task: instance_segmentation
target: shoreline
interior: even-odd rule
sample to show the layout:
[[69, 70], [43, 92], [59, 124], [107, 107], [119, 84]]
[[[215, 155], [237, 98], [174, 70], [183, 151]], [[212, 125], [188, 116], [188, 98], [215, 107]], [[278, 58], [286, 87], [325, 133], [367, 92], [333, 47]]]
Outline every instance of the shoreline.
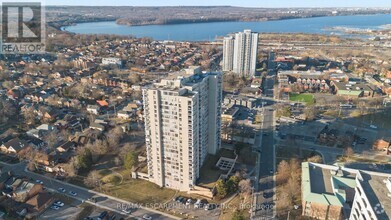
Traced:
[[[79, 24], [87, 23], [110, 22], [115, 22], [115, 24], [127, 27], [151, 26], [167, 26], [172, 25], [201, 24], [212, 23], [235, 22], [263, 22], [276, 21], [293, 20], [297, 19], [297, 20], [314, 18], [335, 17], [359, 16], [367, 16], [384, 15], [391, 14], [391, 13], [382, 13], [364, 14], [342, 15], [318, 15], [302, 17], [284, 17], [273, 19], [263, 18], [265, 19], [250, 19], [246, 20], [242, 19], [238, 19], [216, 20], [206, 20], [204, 21], [200, 20], [194, 21], [188, 20], [183, 22], [163, 23], [152, 23], [154, 22], [139, 24], [126, 24], [117, 21], [122, 18], [113, 19], [109, 19], [105, 20], [105, 19], [94, 21], [81, 21], [73, 22], [69, 24], [65, 25], [60, 25], [59, 28], [62, 31], [66, 31], [65, 28], [75, 26]], [[384, 26], [391, 26], [391, 24], [381, 25]]]
[[[308, 23], [303, 19], [310, 19], [309, 23], [316, 23], [320, 21], [324, 23], [324, 19], [332, 19], [337, 18], [338, 21], [345, 20], [344, 16], [350, 19], [356, 19], [353, 17], [359, 17], [360, 20], [366, 20], [365, 16], [389, 16], [391, 14], [377, 13], [367, 15], [350, 15], [328, 16], [311, 16], [296, 18], [298, 17], [286, 17], [278, 19], [260, 20], [226, 20], [220, 21], [210, 20], [206, 20], [202, 22], [197, 21], [191, 22], [186, 22], [158, 24], [153, 23], [147, 24], [128, 25], [119, 23], [118, 20], [111, 19], [96, 21], [90, 21], [74, 23], [73, 24], [60, 27], [60, 31], [62, 31], [74, 34], [83, 34], [82, 29], [78, 28], [72, 29], [71, 27], [86, 23], [91, 23], [91, 26], [94, 26], [94, 22], [98, 26], [114, 26], [113, 30], [135, 27], [142, 27], [140, 28], [134, 29], [135, 31], [130, 30], [131, 35], [137, 37], [137, 30], [143, 30], [143, 25], [147, 30], [166, 29], [164, 28], [172, 29], [168, 26], [177, 26], [173, 28], [182, 28], [188, 25], [202, 25], [196, 27], [205, 27], [202, 24], [214, 24], [211, 26], [230, 25], [237, 26], [235, 23], [249, 23], [238, 26], [258, 27], [257, 23], [263, 26], [268, 26], [261, 23], [270, 22], [270, 25], [282, 25], [286, 22], [280, 22], [283, 21], [300, 21], [301, 24]], [[365, 33], [365, 36], [357, 36], [363, 34], [361, 28], [353, 25], [350, 27], [344, 27], [337, 23], [334, 26], [332, 22], [328, 27], [326, 26], [320, 29], [319, 32], [315, 33], [303, 31], [299, 28], [298, 30], [285, 31], [284, 28], [280, 31], [275, 29], [270, 30], [261, 28], [258, 32], [263, 33], [290, 33], [294, 34], [296, 33], [317, 34], [331, 36], [336, 36], [344, 38], [364, 38], [369, 39], [374, 33], [371, 34]], [[391, 25], [383, 22], [373, 24], [373, 27], [364, 29], [380, 30]], [[209, 40], [207, 38], [203, 39], [187, 39], [188, 41], [211, 41], [209, 35]], [[94, 32], [93, 30], [89, 33], [83, 33], [86, 34], [109, 34], [100, 29], [101, 33]], [[129, 34], [117, 32], [116, 33], [112, 31], [109, 33], [116, 35], [127, 35]], [[347, 30], [360, 30], [352, 33]], [[100, 25], [98, 24], [106, 21], [106, 24]], [[175, 41], [181, 41], [179, 39], [171, 39]], [[153, 34], [150, 36], [144, 36], [154, 38]], [[161, 36], [155, 39], [163, 39]], [[221, 35], [214, 35], [214, 38], [219, 36]], [[153, 26], [155, 27], [148, 28], [148, 26]], [[89, 27], [85, 25], [81, 27]], [[187, 40], [182, 38], [182, 41]], [[328, 33], [322, 33], [326, 31]]]
[[[129, 24], [117, 23], [120, 18], [118, 19], [111, 19], [95, 21], [83, 21], [73, 22], [70, 24], [66, 25], [62, 25], [58, 28], [62, 31], [66, 31], [65, 28], [69, 27], [76, 26], [79, 24], [88, 23], [109, 22], [115, 22], [115, 24], [127, 27], [153, 26], [155, 25], [158, 26], [182, 25], [191, 24], [199, 24], [214, 23], [235, 22], [265, 22], [276, 21], [293, 20], [298, 19], [296, 20], [315, 18], [329, 17], [356, 16], [363, 16], [363, 14], [357, 14], [355, 15], [337, 15], [339, 16], [331, 15], [318, 15], [302, 17], [284, 17], [276, 19], [257, 19], [259, 20], [253, 19], [246, 20], [240, 19], [236, 19], [218, 20], [212, 21], [214, 20], [197, 21], [193, 22], [190, 20], [182, 22], [170, 23], [155, 23], [133, 24]], [[379, 13], [375, 14], [365, 14], [368, 15], [378, 15]], [[386, 13], [382, 13], [380, 14], [384, 14]], [[387, 14], [391, 14], [391, 11], [390, 13]]]

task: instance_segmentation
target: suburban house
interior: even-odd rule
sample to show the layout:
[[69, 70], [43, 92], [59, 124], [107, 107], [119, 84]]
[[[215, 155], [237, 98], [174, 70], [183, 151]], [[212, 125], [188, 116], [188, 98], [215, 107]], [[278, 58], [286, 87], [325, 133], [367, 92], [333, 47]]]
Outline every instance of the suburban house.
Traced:
[[61, 153], [63, 152], [67, 152], [72, 149], [76, 147], [76, 144], [75, 143], [71, 141], [67, 141], [67, 142], [60, 144], [56, 149], [57, 151]]
[[16, 214], [22, 217], [27, 217], [25, 218], [30, 219], [38, 215], [47, 208], [51, 205], [54, 199], [52, 195], [44, 190], [43, 184], [36, 184], [32, 183], [26, 179], [21, 177], [15, 176], [9, 173], [2, 173], [0, 176], [0, 191], [3, 196], [0, 202], [0, 206], [8, 212]]
[[118, 110], [117, 117], [120, 118], [124, 119], [128, 119], [130, 118], [132, 114], [126, 111], [120, 110], [119, 112]]
[[99, 106], [95, 105], [88, 105], [87, 107], [87, 111], [93, 114], [97, 114], [96, 115], [98, 114], [100, 109]]
[[15, 138], [3, 144], [0, 148], [2, 152], [6, 153], [15, 154], [19, 153], [22, 149], [26, 148], [29, 144], [25, 141], [18, 138]]
[[105, 127], [103, 125], [96, 123], [91, 123], [89, 127], [90, 128], [95, 130], [104, 131]]
[[51, 205], [54, 200], [54, 198], [47, 192], [40, 192], [25, 202], [29, 207], [27, 211], [40, 213]]

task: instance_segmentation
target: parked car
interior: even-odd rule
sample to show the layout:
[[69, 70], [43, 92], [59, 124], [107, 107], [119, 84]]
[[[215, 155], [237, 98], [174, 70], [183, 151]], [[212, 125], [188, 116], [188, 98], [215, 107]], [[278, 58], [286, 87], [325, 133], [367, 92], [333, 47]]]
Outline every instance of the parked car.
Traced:
[[67, 191], [63, 188], [58, 188], [58, 191], [64, 193]]
[[194, 207], [195, 208], [201, 208], [202, 207], [201, 204], [201, 199], [199, 199], [195, 202]]
[[41, 184], [43, 184], [43, 181], [37, 179], [36, 182], [36, 183]]
[[57, 201], [53, 204], [56, 206], [63, 207], [64, 205], [64, 203], [60, 201]]
[[59, 210], [61, 208], [55, 205], [52, 205], [50, 208], [54, 210]]
[[103, 211], [102, 214], [101, 212], [97, 219], [99, 220], [103, 220], [108, 214], [108, 212], [107, 211]]
[[183, 197], [177, 197], [176, 202], [181, 202], [185, 199]]
[[204, 210], [207, 211], [212, 210], [217, 208], [217, 204], [207, 204], [204, 206]]
[[190, 203], [191, 205], [193, 201], [191, 201], [193, 200], [189, 198], [186, 202], [186, 206], [190, 205]]
[[152, 217], [147, 214], [145, 214], [144, 216], [143, 214], [143, 219], [148, 220], [152, 220]]
[[114, 214], [112, 214], [109, 219], [111, 220], [115, 220], [116, 219], [116, 215]]
[[78, 194], [76, 192], [70, 191], [69, 190], [69, 194], [73, 196], [76, 196]]

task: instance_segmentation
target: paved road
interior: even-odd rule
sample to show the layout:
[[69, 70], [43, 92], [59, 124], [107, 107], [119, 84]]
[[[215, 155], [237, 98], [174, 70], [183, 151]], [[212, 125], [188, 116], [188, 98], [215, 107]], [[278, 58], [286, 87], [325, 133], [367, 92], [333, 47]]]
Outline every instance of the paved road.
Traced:
[[[274, 176], [275, 168], [275, 160], [274, 137], [274, 112], [271, 106], [263, 108], [263, 115], [262, 128], [257, 137], [257, 141], [254, 147], [260, 149], [261, 152], [257, 162], [258, 170], [257, 170], [255, 190], [253, 203], [254, 205], [251, 217], [253, 219], [274, 219], [276, 213], [275, 204], [275, 180]], [[266, 96], [273, 97], [274, 77], [267, 77], [265, 82], [264, 89]], [[273, 76], [273, 73], [269, 74]]]
[[[3, 168], [3, 172], [12, 171], [14, 175], [18, 175], [33, 179], [32, 181], [39, 180], [43, 181], [44, 185], [50, 190], [56, 191], [60, 188], [64, 188], [67, 195], [82, 202], [86, 202], [96, 206], [100, 208], [108, 210], [123, 215], [131, 217], [141, 217], [146, 213], [154, 219], [181, 219], [174, 216], [151, 209], [144, 207], [138, 206], [124, 200], [106, 195], [98, 192], [74, 185], [64, 182], [58, 180], [25, 170], [26, 165], [25, 161], [18, 164], [11, 164], [13, 165], [2, 163]], [[120, 210], [127, 207], [137, 207], [132, 214], [127, 215]], [[87, 200], [93, 197], [97, 198], [97, 202], [94, 203]], [[71, 191], [78, 193], [75, 197], [68, 194]]]

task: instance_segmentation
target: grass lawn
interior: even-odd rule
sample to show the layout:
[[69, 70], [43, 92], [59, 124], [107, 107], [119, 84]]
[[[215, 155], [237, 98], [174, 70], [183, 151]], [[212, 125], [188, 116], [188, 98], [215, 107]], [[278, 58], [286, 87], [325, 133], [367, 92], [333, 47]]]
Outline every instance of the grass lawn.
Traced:
[[298, 94], [290, 93], [289, 97], [290, 99], [290, 101], [299, 102], [304, 102], [308, 105], [316, 103], [315, 102], [314, 96], [312, 94], [304, 93], [302, 94]]
[[102, 186], [102, 191], [107, 194], [135, 203], [145, 204], [148, 203], [164, 203], [172, 198], [175, 194], [175, 190], [165, 188], [161, 188], [157, 185], [153, 183], [147, 181], [135, 179], [124, 180], [121, 184], [115, 186], [111, 186], [107, 185]]
[[250, 165], [255, 165], [257, 156], [257, 154], [252, 151], [252, 146], [250, 145], [247, 146], [241, 149], [239, 154], [238, 161], [236, 162]]
[[199, 185], [205, 187], [209, 188], [213, 188], [215, 184], [221, 174], [226, 173], [215, 166], [217, 162], [220, 157], [216, 155], [208, 155], [200, 171], [200, 178], [198, 182]]
[[371, 114], [363, 115], [357, 118], [357, 120], [359, 120], [367, 124], [371, 124], [375, 125], [379, 128], [391, 129], [391, 120], [383, 120], [389, 117], [391, 113], [391, 110], [385, 110], [387, 111]]
[[305, 159], [307, 159], [316, 155], [322, 156], [320, 154], [315, 151], [304, 149], [297, 147], [296, 147], [276, 146], [276, 153], [277, 165], [280, 161], [284, 160], [288, 161], [289, 160], [292, 158]]
[[[242, 204], [243, 202], [243, 200], [238, 196], [236, 196], [233, 200], [229, 202], [230, 203], [225, 206], [230, 208], [225, 208], [222, 210], [222, 214], [220, 216], [219, 220], [231, 220], [235, 212], [238, 211], [241, 213], [245, 220], [246, 219], [250, 219], [250, 215], [249, 210], [251, 198], [247, 198], [246, 204]], [[246, 208], [247, 209], [242, 209], [242, 208]]]
[[71, 184], [72, 184], [86, 188], [90, 188], [91, 187], [87, 187], [84, 183], [84, 177], [79, 176], [75, 176], [71, 178], [70, 178], [68, 182]]
[[89, 205], [85, 203], [83, 204], [79, 207], [83, 208], [81, 212], [77, 215], [77, 219], [83, 219], [87, 217], [92, 214], [92, 213], [94, 209], [95, 208], [91, 205]]

